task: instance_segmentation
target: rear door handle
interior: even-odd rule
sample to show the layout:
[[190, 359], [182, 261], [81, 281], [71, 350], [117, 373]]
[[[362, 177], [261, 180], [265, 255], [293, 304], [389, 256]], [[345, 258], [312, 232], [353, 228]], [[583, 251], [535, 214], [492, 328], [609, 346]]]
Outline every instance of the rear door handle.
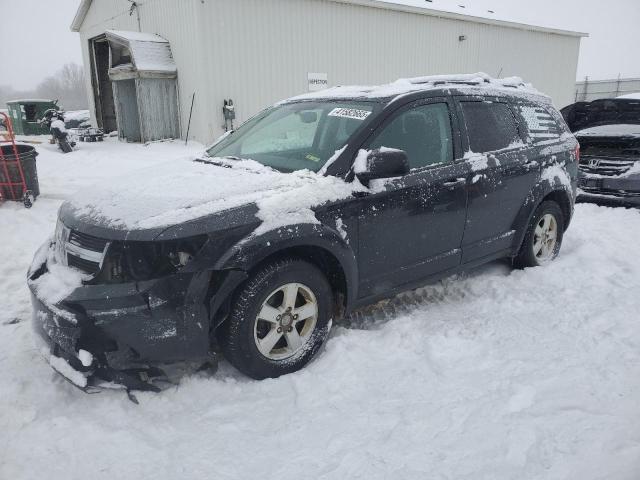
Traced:
[[451, 189], [454, 189], [461, 186], [466, 184], [466, 180], [463, 176], [462, 178], [456, 178], [450, 179], [442, 183], [445, 188]]

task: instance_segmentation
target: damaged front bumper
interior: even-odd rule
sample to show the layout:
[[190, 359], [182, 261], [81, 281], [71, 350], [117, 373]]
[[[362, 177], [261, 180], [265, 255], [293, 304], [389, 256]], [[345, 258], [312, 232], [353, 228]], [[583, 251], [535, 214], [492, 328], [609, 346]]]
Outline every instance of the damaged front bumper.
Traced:
[[579, 189], [577, 201], [583, 202], [606, 203], [618, 205], [625, 205], [640, 206], [640, 175], [618, 176], [609, 176], [581, 173], [578, 184]]
[[52, 302], [42, 285], [47, 275], [52, 275], [49, 266], [52, 256], [45, 253], [54, 247], [47, 242], [38, 253], [27, 275], [33, 308], [32, 324], [39, 350], [54, 370], [78, 387], [86, 391], [99, 387], [116, 384], [132, 390], [159, 390], [150, 380], [164, 375], [158, 365], [184, 361], [205, 361], [210, 358], [212, 306], [220, 307], [221, 301], [215, 296], [230, 290], [244, 278], [244, 272], [202, 272], [180, 273], [150, 281], [122, 284], [98, 285], [83, 284], [79, 286], [61, 300]]

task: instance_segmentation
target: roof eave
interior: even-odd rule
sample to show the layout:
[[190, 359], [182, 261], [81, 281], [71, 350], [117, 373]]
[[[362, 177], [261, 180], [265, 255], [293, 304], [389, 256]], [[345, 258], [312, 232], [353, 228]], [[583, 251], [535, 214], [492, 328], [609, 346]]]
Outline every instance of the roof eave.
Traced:
[[[588, 37], [589, 33], [568, 30], [558, 29], [527, 24], [494, 19], [437, 10], [426, 7], [416, 7], [386, 2], [382, 0], [330, 0], [339, 3], [355, 4], [377, 8], [400, 11], [456, 20], [508, 27], [518, 29], [576, 37]], [[71, 31], [77, 32], [79, 31], [93, 0], [82, 0], [71, 25]]]
[[568, 30], [558, 29], [502, 20], [487, 18], [466, 14], [462, 14], [437, 10], [426, 7], [417, 7], [387, 2], [383, 0], [329, 0], [338, 3], [354, 4], [389, 10], [401, 11], [455, 20], [502, 26], [516, 29], [540, 32], [575, 37], [588, 37], [589, 33]]
[[81, 0], [73, 20], [70, 26], [70, 30], [74, 32], [79, 32], [80, 29], [88, 12], [92, 2], [92, 0]]

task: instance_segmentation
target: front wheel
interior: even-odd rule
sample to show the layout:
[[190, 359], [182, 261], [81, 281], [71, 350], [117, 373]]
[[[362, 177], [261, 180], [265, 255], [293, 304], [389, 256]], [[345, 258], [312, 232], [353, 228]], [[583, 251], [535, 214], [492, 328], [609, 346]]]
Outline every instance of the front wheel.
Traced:
[[556, 258], [560, 251], [564, 230], [564, 217], [561, 209], [557, 203], [552, 201], [544, 201], [535, 211], [528, 225], [523, 244], [519, 253], [514, 260], [514, 265], [519, 268], [539, 266], [549, 263]]
[[323, 273], [315, 266], [299, 259], [287, 258], [267, 264], [253, 274], [235, 297], [229, 317], [217, 332], [218, 341], [226, 359], [240, 371], [255, 379], [273, 378], [299, 370], [308, 363], [323, 344], [328, 335], [333, 303], [332, 291]]
[[65, 139], [60, 139], [58, 142], [59, 147], [62, 151], [64, 153], [68, 153], [72, 152], [72, 148], [68, 141]]

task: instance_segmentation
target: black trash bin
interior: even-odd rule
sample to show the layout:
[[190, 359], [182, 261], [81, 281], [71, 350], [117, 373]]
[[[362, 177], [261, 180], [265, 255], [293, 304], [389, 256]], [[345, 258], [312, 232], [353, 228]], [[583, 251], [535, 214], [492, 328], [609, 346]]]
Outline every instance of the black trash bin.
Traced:
[[[3, 156], [0, 157], [0, 192], [3, 199], [8, 200], [25, 201], [24, 193], [22, 189], [20, 172], [16, 161], [18, 159], [22, 168], [27, 190], [32, 196], [34, 201], [40, 192], [37, 173], [36, 158], [38, 153], [33, 146], [21, 144], [16, 144], [16, 148], [18, 153], [17, 159], [12, 144], [0, 145]], [[18, 185], [1, 185], [6, 183], [16, 184]]]

